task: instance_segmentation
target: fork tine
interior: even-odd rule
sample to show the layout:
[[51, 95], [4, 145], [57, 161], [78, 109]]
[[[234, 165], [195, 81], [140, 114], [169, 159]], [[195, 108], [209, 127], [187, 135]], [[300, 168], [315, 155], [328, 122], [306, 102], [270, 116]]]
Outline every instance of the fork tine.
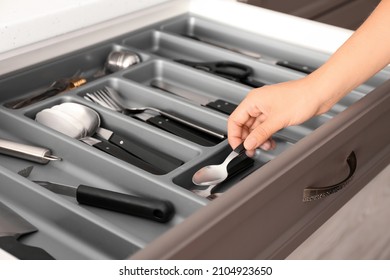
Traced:
[[91, 93], [85, 93], [87, 94], [83, 97], [86, 99], [102, 106], [115, 111], [121, 112], [124, 110], [115, 103], [113, 103], [113, 101], [109, 96], [104, 90], [98, 89]]
[[114, 108], [112, 108], [107, 104], [98, 97], [100, 96], [98, 96], [94, 93], [85, 93], [87, 94], [83, 97], [87, 100], [91, 101], [104, 107], [108, 108], [112, 110]]
[[119, 110], [123, 110], [123, 107], [115, 100], [114, 100], [110, 94], [110, 89], [108, 87], [104, 87], [106, 88], [102, 90], [103, 94], [104, 94], [105, 100], [111, 104]]

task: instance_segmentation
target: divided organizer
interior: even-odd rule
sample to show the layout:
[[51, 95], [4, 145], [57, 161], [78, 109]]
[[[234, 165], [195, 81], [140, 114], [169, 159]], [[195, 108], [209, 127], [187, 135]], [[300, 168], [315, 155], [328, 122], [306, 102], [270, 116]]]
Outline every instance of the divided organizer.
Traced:
[[[42, 248], [58, 259], [120, 259], [131, 258], [153, 242], [173, 231], [196, 213], [222, 201], [229, 192], [240, 187], [240, 183], [254, 174], [261, 174], [267, 164], [277, 158], [361, 99], [384, 80], [377, 77], [354, 90], [327, 113], [312, 119], [299, 126], [289, 127], [277, 132], [274, 137], [278, 147], [272, 151], [257, 150], [253, 158], [241, 157], [230, 168], [234, 175], [214, 190], [221, 194], [214, 201], [196, 195], [192, 190], [206, 188], [193, 185], [191, 181], [192, 175], [201, 167], [222, 162], [231, 150], [226, 138], [226, 126], [228, 115], [196, 102], [154, 87], [151, 82], [158, 81], [169, 83], [209, 100], [221, 100], [238, 105], [251, 89], [248, 85], [180, 63], [180, 59], [199, 62], [229, 61], [249, 66], [252, 70], [251, 78], [265, 84], [272, 84], [303, 77], [306, 73], [275, 64], [276, 61], [289, 61], [313, 68], [318, 67], [327, 59], [325, 55], [229, 27], [188, 13], [140, 29], [60, 57], [31, 66], [0, 78], [0, 138], [21, 143], [49, 148], [53, 154], [62, 158], [44, 165], [0, 154], [0, 200], [37, 227], [39, 231], [21, 238], [21, 242]], [[181, 161], [182, 165], [164, 174], [154, 174], [125, 162], [86, 144], [45, 126], [35, 121], [36, 113], [64, 102], [72, 102], [84, 105], [96, 111], [100, 117], [102, 127], [124, 136], [130, 141], [169, 155]], [[36, 184], [31, 180], [45, 180], [76, 186], [82, 184], [136, 196], [164, 199], [173, 203], [176, 215], [166, 224], [77, 203], [75, 199], [54, 193]], [[85, 99], [86, 94], [94, 92], [109, 87], [117, 92], [124, 107], [152, 107], [185, 119], [219, 133], [225, 137], [218, 139], [190, 130], [206, 140], [203, 142], [177, 135], [137, 116], [139, 112], [125, 114], [117, 112]], [[35, 95], [49, 87], [56, 80], [80, 76], [86, 79], [85, 84], [19, 109], [9, 108], [10, 102]], [[107, 56], [111, 51], [133, 51], [140, 56], [141, 62], [114, 73], [103, 71]], [[30, 165], [34, 167], [30, 176], [26, 179], [16, 173]], [[262, 58], [256, 58], [253, 54], [260, 54]], [[239, 164], [245, 164], [243, 169], [238, 168]]]

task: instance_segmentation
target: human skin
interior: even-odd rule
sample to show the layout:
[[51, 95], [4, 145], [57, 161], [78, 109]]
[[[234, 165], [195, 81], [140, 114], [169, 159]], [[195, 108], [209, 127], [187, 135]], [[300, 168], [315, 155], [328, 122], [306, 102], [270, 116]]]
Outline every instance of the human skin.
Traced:
[[270, 137], [277, 131], [288, 126], [300, 124], [312, 117], [325, 113], [336, 103], [353, 89], [361, 84], [390, 63], [390, 0], [382, 0], [374, 11], [367, 19], [335, 53], [320, 67], [316, 71], [301, 79], [265, 86], [251, 90], [228, 119], [228, 141], [233, 149], [244, 141], [244, 146], [248, 151], [252, 151], [259, 147], [265, 150], [274, 149], [275, 143]]

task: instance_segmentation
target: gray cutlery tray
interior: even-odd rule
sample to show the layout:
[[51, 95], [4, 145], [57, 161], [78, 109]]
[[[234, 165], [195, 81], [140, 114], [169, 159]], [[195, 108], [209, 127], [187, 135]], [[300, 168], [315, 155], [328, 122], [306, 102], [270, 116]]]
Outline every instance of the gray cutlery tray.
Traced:
[[[280, 58], [308, 62], [312, 67], [322, 64], [327, 58], [316, 53], [241, 31], [186, 14], [139, 30], [49, 61], [0, 77], [0, 120], [0, 138], [22, 143], [49, 148], [63, 160], [42, 165], [0, 154], [0, 199], [37, 227], [39, 231], [22, 238], [23, 243], [41, 247], [58, 259], [123, 259], [133, 254], [211, 202], [191, 192], [195, 187], [191, 181], [192, 174], [201, 167], [222, 162], [230, 150], [226, 139], [209, 148], [181, 138], [145, 123], [88, 101], [83, 98], [86, 93], [108, 86], [117, 90], [129, 106], [138, 105], [154, 107], [183, 116], [226, 134], [227, 116], [166, 92], [150, 87], [151, 80], [158, 79], [174, 83], [211, 99], [219, 98], [238, 104], [251, 88], [177, 63], [173, 59], [183, 59], [204, 61], [231, 60], [253, 67], [255, 79], [271, 84], [301, 78], [301, 73], [262, 62], [249, 57], [187, 38], [180, 35], [187, 32], [219, 41], [223, 43]], [[154, 175], [44, 126], [34, 121], [37, 112], [63, 102], [74, 102], [83, 104], [97, 111], [103, 120], [101, 126], [122, 134], [131, 139], [174, 156], [183, 161], [183, 165], [165, 175]], [[75, 200], [50, 192], [29, 180], [53, 181], [74, 186], [84, 184], [129, 194], [170, 200], [175, 206], [176, 214], [170, 222], [163, 224], [132, 216], [92, 207], [79, 205]], [[277, 148], [272, 151], [255, 151], [253, 166], [221, 185], [218, 191], [226, 191], [246, 176], [261, 167], [359, 99], [382, 80], [376, 78], [368, 84], [354, 91], [340, 102], [327, 114], [314, 118], [299, 126], [286, 128], [276, 134]], [[56, 80], [72, 76], [81, 72], [89, 79], [85, 85], [21, 109], [13, 110], [4, 106], [7, 102], [35, 94]], [[125, 70], [94, 77], [104, 66], [105, 60], [111, 51], [125, 49], [135, 51], [141, 56], [142, 62]], [[16, 173], [30, 165], [35, 166], [29, 178], [24, 178]]]

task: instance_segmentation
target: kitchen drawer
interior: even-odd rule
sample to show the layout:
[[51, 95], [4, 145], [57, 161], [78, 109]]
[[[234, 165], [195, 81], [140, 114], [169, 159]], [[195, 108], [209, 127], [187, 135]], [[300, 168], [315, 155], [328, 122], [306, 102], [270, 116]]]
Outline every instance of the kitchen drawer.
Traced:
[[[302, 78], [306, 73], [275, 65], [268, 60], [257, 59], [231, 49], [195, 40], [181, 34], [189, 30], [194, 34], [218, 41], [231, 47], [266, 53], [273, 59], [289, 60], [318, 67], [327, 57], [310, 50], [229, 28], [222, 24], [189, 14], [183, 14], [106, 40], [102, 31], [101, 42], [0, 76], [0, 116], [3, 121], [0, 125], [0, 138], [20, 143], [46, 147], [63, 159], [44, 165], [0, 154], [0, 200], [37, 227], [39, 231], [23, 238], [21, 242], [43, 248], [59, 259], [112, 259], [217, 258], [221, 259], [242, 258], [283, 258], [349, 199], [389, 162], [389, 133], [383, 129], [390, 119], [389, 111], [388, 84], [377, 87], [384, 82], [382, 73], [353, 91], [327, 113], [312, 119], [301, 125], [283, 129], [275, 134], [277, 148], [272, 151], [257, 151], [252, 159], [242, 155], [229, 165], [230, 178], [216, 188], [217, 198], [210, 200], [195, 194], [199, 187], [192, 184], [191, 176], [202, 166], [221, 162], [231, 152], [226, 137], [227, 114], [152, 86], [152, 80], [168, 82], [209, 100], [220, 99], [233, 104], [239, 104], [251, 87], [238, 81], [185, 65], [176, 60], [184, 59], [202, 62], [226, 60], [249, 66], [252, 70], [252, 78], [267, 84]], [[124, 136], [132, 142], [169, 155], [183, 163], [162, 174], [154, 174], [138, 166], [134, 166], [62, 133], [38, 123], [35, 119], [39, 112], [70, 101], [88, 107], [99, 114], [102, 127]], [[70, 185], [85, 184], [131, 195], [168, 200], [175, 206], [175, 216], [165, 224], [142, 218], [79, 204], [75, 201], [42, 188], [30, 180], [48, 180]], [[157, 107], [162, 111], [177, 115], [222, 134], [222, 138], [211, 140], [198, 131], [199, 137], [207, 138], [208, 144], [201, 143], [174, 133], [133, 114], [122, 114], [90, 101], [86, 98], [89, 94], [106, 87], [114, 89], [122, 100], [122, 105], [131, 106]], [[80, 75], [88, 82], [65, 92], [18, 109], [12, 109], [11, 102], [37, 94], [55, 81]], [[312, 186], [321, 187], [338, 183], [349, 175], [349, 167], [346, 160], [352, 151], [356, 155], [357, 167], [342, 189], [326, 198], [303, 202], [303, 189]], [[108, 55], [113, 51], [132, 51], [139, 55], [141, 62], [116, 72], [103, 72]], [[17, 173], [31, 165], [34, 169], [27, 179]], [[378, 139], [375, 145], [370, 145], [373, 138]]]

